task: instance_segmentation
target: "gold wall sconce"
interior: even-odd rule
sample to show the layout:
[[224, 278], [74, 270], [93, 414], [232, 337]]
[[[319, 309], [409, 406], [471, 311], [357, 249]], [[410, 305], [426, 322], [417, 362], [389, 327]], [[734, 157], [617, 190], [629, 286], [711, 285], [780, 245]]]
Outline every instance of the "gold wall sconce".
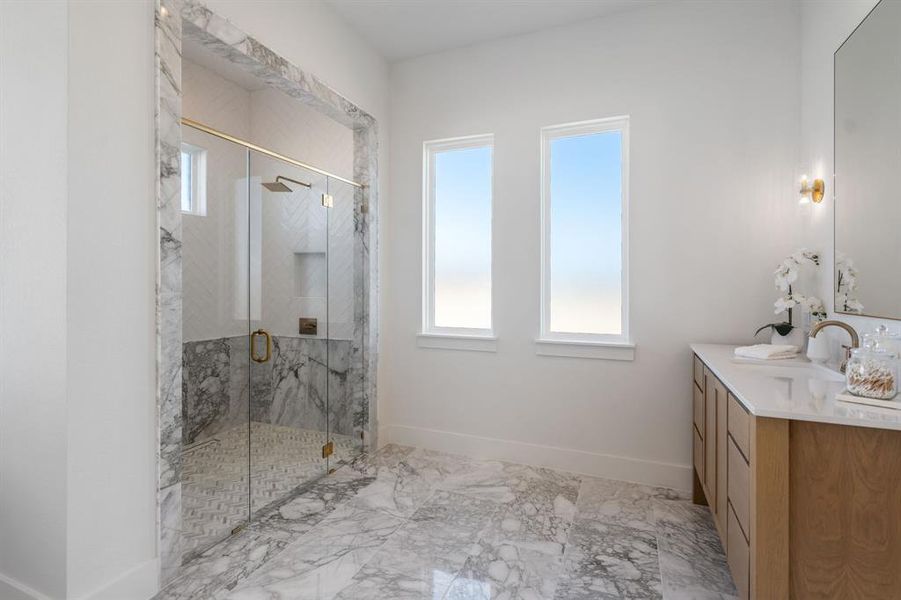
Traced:
[[825, 194], [825, 183], [823, 179], [814, 179], [812, 183], [809, 181], [806, 175], [801, 177], [800, 200], [800, 204], [806, 204], [811, 202], [816, 203], [821, 203]]

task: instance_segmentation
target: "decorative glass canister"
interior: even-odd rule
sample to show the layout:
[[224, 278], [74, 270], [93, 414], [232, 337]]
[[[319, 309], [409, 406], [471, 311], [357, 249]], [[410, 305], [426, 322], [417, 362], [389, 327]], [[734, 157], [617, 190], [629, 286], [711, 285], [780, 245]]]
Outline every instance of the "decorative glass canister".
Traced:
[[869, 398], [887, 400], [894, 398], [898, 391], [899, 358], [898, 354], [886, 350], [869, 348], [856, 348], [851, 351], [851, 355], [846, 368], [846, 379], [848, 391], [854, 395]]
[[901, 331], [890, 329], [885, 325], [879, 325], [872, 334], [864, 334], [863, 339], [862, 346], [867, 348], [892, 352], [901, 355]]

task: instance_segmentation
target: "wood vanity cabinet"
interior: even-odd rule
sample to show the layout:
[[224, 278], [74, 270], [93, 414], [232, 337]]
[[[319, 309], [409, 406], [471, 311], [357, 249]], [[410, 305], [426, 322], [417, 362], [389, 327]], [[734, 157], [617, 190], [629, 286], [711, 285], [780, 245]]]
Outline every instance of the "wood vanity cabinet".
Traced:
[[693, 455], [694, 475], [693, 498], [696, 503], [709, 505], [740, 599], [789, 599], [787, 506], [788, 472], [777, 463], [787, 457], [787, 437], [786, 422], [778, 419], [759, 419], [752, 416], [698, 357], [693, 356]]
[[[736, 372], [731, 347], [703, 345], [704, 349], [693, 357], [693, 396], [692, 423], [694, 479], [693, 496], [696, 503], [709, 505], [740, 598], [759, 600], [890, 600], [901, 600], [901, 420], [897, 416], [854, 407], [835, 407], [828, 398], [814, 398], [805, 380], [753, 382], [747, 371]], [[766, 392], [788, 395], [794, 402], [787, 406], [782, 395], [767, 406]], [[788, 416], [756, 416], [763, 412]], [[728, 389], [734, 383], [742, 389]]]

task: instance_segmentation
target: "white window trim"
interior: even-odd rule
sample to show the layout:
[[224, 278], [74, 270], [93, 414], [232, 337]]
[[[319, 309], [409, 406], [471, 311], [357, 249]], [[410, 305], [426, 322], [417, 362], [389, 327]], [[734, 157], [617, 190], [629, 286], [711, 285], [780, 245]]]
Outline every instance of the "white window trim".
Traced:
[[466, 335], [431, 333], [421, 333], [417, 335], [417, 345], [421, 348], [439, 349], [460, 350], [480, 352], [497, 352], [497, 338], [492, 335]]
[[192, 202], [190, 211], [182, 209], [182, 213], [198, 216], [206, 216], [207, 212], [207, 180], [206, 173], [207, 151], [203, 148], [183, 141], [181, 148], [181, 152], [187, 153], [190, 157], [192, 165], [191, 196]]
[[634, 360], [635, 354], [635, 345], [630, 343], [602, 342], [581, 341], [536, 339], [536, 355], [549, 356], [630, 361]]
[[422, 321], [418, 341], [419, 347], [485, 351], [496, 351], [496, 338], [493, 330], [495, 319], [495, 305], [493, 296], [494, 251], [490, 247], [491, 276], [489, 280], [489, 293], [491, 300], [491, 328], [438, 327], [434, 324], [435, 244], [435, 155], [441, 152], [489, 146], [491, 150], [491, 186], [489, 235], [493, 240], [494, 192], [494, 134], [483, 134], [470, 136], [427, 141], [423, 143], [423, 191], [422, 254]]
[[[541, 161], [541, 189], [540, 194], [541, 216], [541, 267], [540, 304], [541, 308], [539, 337], [536, 341], [536, 353], [540, 355], [621, 360], [633, 360], [635, 347], [630, 336], [629, 305], [629, 116], [614, 117], [543, 127], [540, 131]], [[550, 249], [551, 219], [550, 174], [551, 142], [557, 138], [606, 132], [619, 130], [622, 135], [622, 331], [620, 335], [552, 332], [550, 328]]]

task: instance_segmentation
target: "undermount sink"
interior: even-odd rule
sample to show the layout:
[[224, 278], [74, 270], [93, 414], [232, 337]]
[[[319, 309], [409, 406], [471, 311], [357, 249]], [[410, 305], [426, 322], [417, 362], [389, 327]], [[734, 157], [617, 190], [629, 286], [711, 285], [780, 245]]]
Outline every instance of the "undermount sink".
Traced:
[[781, 364], [777, 362], [751, 361], [734, 360], [733, 363], [748, 371], [767, 377], [774, 377], [796, 379], [811, 379], [832, 382], [842, 382], [846, 379], [842, 374], [820, 365], [808, 362], [792, 361]]

